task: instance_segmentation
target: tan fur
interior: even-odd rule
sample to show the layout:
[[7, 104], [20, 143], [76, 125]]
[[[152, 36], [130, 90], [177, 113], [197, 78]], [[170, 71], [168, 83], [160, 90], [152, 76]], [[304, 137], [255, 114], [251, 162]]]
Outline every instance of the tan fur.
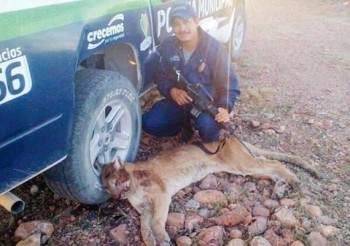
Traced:
[[[146, 161], [123, 165], [120, 163], [116, 165], [110, 164], [105, 167], [102, 173], [102, 181], [108, 192], [115, 198], [127, 198], [132, 205], [141, 215], [141, 234], [146, 245], [170, 245], [170, 239], [165, 229], [165, 225], [172, 196], [181, 189], [204, 178], [207, 174], [218, 172], [225, 172], [242, 175], [249, 175], [255, 177], [263, 177], [271, 179], [274, 181], [284, 180], [293, 186], [299, 182], [298, 178], [278, 161], [261, 158], [253, 158], [236, 138], [228, 138], [223, 148], [216, 155], [210, 155], [206, 154], [196, 146], [188, 144], [171, 150], [166, 151]], [[208, 149], [215, 150], [219, 142], [205, 144]], [[254, 148], [253, 153], [259, 150], [262, 155], [262, 150]], [[283, 157], [286, 155], [281, 154], [273, 157]]]

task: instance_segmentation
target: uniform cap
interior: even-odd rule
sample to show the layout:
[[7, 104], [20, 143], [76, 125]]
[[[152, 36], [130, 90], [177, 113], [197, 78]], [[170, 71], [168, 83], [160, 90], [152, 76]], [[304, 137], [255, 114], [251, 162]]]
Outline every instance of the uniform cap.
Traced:
[[184, 20], [187, 20], [194, 17], [197, 17], [197, 15], [195, 11], [191, 5], [187, 3], [181, 3], [179, 4], [178, 4], [173, 7], [172, 8], [169, 15], [170, 23], [171, 23], [174, 17], [178, 17]]

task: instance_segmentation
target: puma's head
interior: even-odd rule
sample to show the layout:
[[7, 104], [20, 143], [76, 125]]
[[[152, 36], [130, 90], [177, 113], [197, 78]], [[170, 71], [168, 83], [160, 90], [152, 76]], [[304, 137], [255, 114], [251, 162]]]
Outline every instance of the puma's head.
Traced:
[[123, 199], [127, 196], [126, 195], [130, 190], [130, 178], [123, 165], [119, 158], [118, 159], [115, 163], [111, 163], [104, 166], [101, 175], [101, 181], [103, 185], [103, 186], [110, 195], [115, 199]]

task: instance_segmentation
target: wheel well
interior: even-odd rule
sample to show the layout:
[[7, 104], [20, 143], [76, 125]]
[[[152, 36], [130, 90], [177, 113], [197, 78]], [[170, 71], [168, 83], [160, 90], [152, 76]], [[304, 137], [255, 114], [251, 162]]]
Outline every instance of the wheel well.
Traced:
[[99, 51], [95, 53], [83, 61], [80, 65], [86, 68], [90, 68], [114, 71], [118, 72], [127, 78], [133, 84], [137, 91], [140, 91], [141, 87], [141, 78], [140, 71], [136, 54], [134, 50], [130, 45], [126, 44], [119, 44], [106, 48], [105, 50]]

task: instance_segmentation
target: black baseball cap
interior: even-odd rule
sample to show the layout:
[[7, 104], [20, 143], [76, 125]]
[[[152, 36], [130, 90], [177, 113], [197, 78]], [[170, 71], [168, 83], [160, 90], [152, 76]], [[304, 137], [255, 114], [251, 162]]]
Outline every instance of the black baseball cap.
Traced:
[[177, 4], [173, 7], [172, 8], [169, 15], [170, 23], [171, 23], [174, 17], [178, 17], [184, 20], [187, 20], [191, 18], [197, 17], [197, 15], [195, 11], [191, 5], [185, 2]]

